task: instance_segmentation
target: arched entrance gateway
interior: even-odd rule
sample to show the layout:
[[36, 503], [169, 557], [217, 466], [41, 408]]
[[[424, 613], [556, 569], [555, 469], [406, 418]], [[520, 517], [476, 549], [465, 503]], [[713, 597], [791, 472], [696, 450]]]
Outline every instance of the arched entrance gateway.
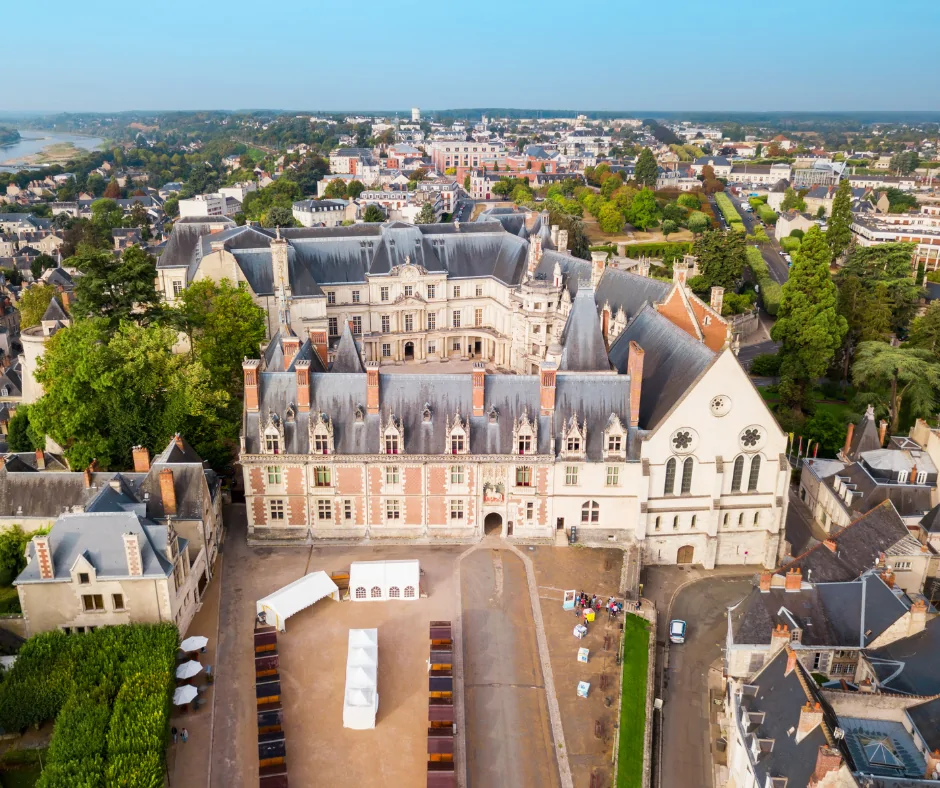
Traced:
[[492, 534], [501, 535], [502, 531], [502, 516], [498, 513], [492, 512], [484, 518], [484, 535], [488, 535]]
[[406, 361], [414, 360], [415, 354], [414, 347], [414, 343], [409, 341], [405, 343], [404, 348], [404, 357]]
[[690, 564], [693, 562], [694, 550], [694, 546], [687, 545], [679, 548], [677, 555], [677, 564]]

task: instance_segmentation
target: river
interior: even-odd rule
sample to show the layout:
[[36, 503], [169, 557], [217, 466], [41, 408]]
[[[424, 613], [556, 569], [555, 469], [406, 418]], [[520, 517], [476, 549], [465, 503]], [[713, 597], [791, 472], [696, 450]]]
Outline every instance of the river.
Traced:
[[21, 140], [10, 145], [0, 145], [0, 171], [16, 171], [26, 168], [34, 168], [45, 165], [36, 161], [36, 156], [45, 148], [54, 145], [70, 144], [75, 147], [87, 150], [95, 150], [102, 144], [103, 139], [89, 136], [85, 136], [68, 133], [19, 129]]

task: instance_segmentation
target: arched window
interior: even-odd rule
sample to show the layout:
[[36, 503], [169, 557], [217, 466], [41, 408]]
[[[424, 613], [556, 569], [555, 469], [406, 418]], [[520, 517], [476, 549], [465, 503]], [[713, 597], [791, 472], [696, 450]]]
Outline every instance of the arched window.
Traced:
[[389, 598], [400, 598], [400, 591], [399, 587], [395, 586], [391, 586], [389, 589], [389, 595], [388, 593]]
[[658, 532], [661, 528], [661, 516], [657, 516], [655, 519], [655, 524], [654, 529]]
[[581, 523], [595, 523], [599, 522], [599, 504], [595, 501], [587, 501], [582, 505], [581, 514]]
[[760, 455], [754, 455], [751, 460], [749, 475], [748, 490], [752, 492], [757, 490], [758, 485], [761, 461]]
[[740, 492], [743, 475], [744, 465], [744, 456], [740, 455], [735, 460], [733, 468], [731, 487], [731, 492]]
[[738, 525], [739, 527], [743, 526], [743, 517], [744, 517], [743, 513], [740, 513], [739, 516], [738, 521]]
[[728, 526], [729, 522], [729, 513], [725, 512], [723, 519], [723, 526]]
[[674, 491], [676, 472], [676, 458], [670, 458], [666, 464], [666, 471], [664, 489], [664, 495], [672, 495]]
[[375, 586], [371, 588], [371, 598], [376, 599], [380, 599], [382, 596], [382, 592], [381, 587]]
[[415, 598], [415, 588], [409, 585], [404, 588], [404, 598]]
[[675, 517], [674, 515], [673, 526], [673, 530], [678, 530], [679, 524], [679, 518], [677, 514]]
[[697, 516], [693, 515], [691, 519], [691, 523], [690, 527], [693, 529], [697, 528], [696, 527], [697, 520]]
[[681, 486], [681, 493], [685, 494], [689, 493], [691, 489], [693, 466], [694, 462], [692, 458], [688, 456], [683, 463], [683, 468]]
[[367, 598], [367, 593], [365, 587], [357, 587], [355, 591], [355, 595], [356, 599], [363, 599]]
[[754, 525], [757, 526], [759, 525], [760, 516], [760, 512], [755, 512], [753, 522]]

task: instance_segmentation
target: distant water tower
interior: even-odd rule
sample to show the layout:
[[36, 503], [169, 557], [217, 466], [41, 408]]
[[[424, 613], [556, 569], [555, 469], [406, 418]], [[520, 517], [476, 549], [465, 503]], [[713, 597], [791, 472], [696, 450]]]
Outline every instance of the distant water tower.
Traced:
[[421, 120], [421, 115], [420, 108], [414, 106], [411, 110], [411, 118], [413, 123], [419, 123]]

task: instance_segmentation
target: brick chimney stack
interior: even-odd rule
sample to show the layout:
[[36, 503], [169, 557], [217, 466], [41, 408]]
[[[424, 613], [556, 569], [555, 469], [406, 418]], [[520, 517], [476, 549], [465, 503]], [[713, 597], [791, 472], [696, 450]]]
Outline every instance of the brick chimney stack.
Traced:
[[93, 475], [97, 470], [97, 460], [93, 459], [91, 463], [86, 468], [84, 471], [84, 486], [87, 490], [92, 487]]
[[282, 338], [283, 370], [288, 371], [290, 366], [300, 349], [300, 339], [296, 336], [287, 336]]
[[541, 415], [546, 416], [553, 414], [555, 409], [556, 383], [556, 377], [557, 373], [556, 366], [553, 362], [543, 362], [540, 371], [540, 401]]
[[923, 631], [926, 625], [927, 615], [927, 603], [922, 599], [917, 599], [910, 609], [910, 615], [909, 636]]
[[627, 373], [630, 379], [630, 405], [629, 426], [634, 427], [638, 426], [640, 410], [645, 352], [635, 341], [630, 341], [627, 365]]
[[35, 454], [36, 468], [41, 471], [45, 469], [45, 457], [43, 449], [36, 449]]
[[380, 412], [380, 394], [379, 387], [380, 383], [379, 368], [379, 363], [374, 361], [366, 363], [367, 381], [367, 413], [374, 416]]
[[848, 423], [847, 433], [843, 449], [843, 453], [847, 458], [849, 453], [854, 432], [855, 427], [854, 423]]
[[797, 655], [795, 651], [788, 646], [787, 649], [787, 664], [785, 670], [785, 676], [789, 675], [796, 669], [797, 659]]
[[823, 713], [821, 705], [817, 702], [814, 704], [807, 702], [801, 709], [795, 740], [798, 743], [805, 738], [823, 722]]
[[311, 343], [315, 352], [320, 360], [325, 369], [328, 365], [328, 339], [326, 330], [316, 329], [311, 329], [309, 333]]
[[834, 540], [830, 539], [826, 539], [824, 542], [825, 547], [831, 551], [831, 552], [835, 553], [837, 549], [837, 544]]
[[482, 362], [474, 362], [472, 369], [472, 415], [476, 417], [482, 417], [484, 413], [485, 373], [485, 364]]
[[259, 412], [259, 380], [260, 360], [256, 359], [245, 359], [243, 363], [245, 408], [249, 412]]
[[879, 424], [879, 446], [884, 448], [886, 434], [888, 426], [888, 422], [886, 420], [882, 419]]
[[786, 646], [790, 643], [790, 634], [788, 626], [784, 624], [777, 624], [774, 629], [771, 636], [771, 651], [775, 653], [779, 649]]
[[146, 473], [150, 471], [150, 458], [148, 449], [143, 446], [134, 446], [132, 449], [134, 468], [135, 472], [142, 473]]
[[836, 749], [824, 745], [819, 747], [817, 755], [816, 765], [810, 782], [810, 786], [815, 786], [829, 774], [837, 771], [841, 768], [843, 760], [841, 753]]
[[771, 588], [772, 584], [772, 572], [762, 572], [760, 576], [759, 585], [759, 590], [762, 592], [769, 592]]
[[54, 567], [51, 547], [49, 535], [37, 535], [32, 538], [35, 553], [38, 564], [40, 578], [44, 580], [49, 580], [54, 578]]
[[295, 371], [297, 391], [297, 406], [299, 412], [309, 412], [310, 408], [310, 361], [306, 360], [298, 360], [295, 365]]
[[798, 591], [801, 589], [802, 579], [802, 574], [800, 568], [793, 568], [795, 569], [788, 570], [785, 579], [785, 591], [789, 592], [794, 591]]
[[724, 289], [723, 287], [715, 286], [711, 288], [710, 301], [710, 306], [720, 315], [722, 310]]
[[142, 576], [142, 559], [138, 535], [134, 533], [124, 533], [123, 540], [127, 566], [129, 576], [134, 577]]
[[174, 482], [174, 476], [172, 468], [163, 468], [159, 474], [159, 478], [164, 510], [166, 516], [176, 516], [177, 512], [177, 503]]

